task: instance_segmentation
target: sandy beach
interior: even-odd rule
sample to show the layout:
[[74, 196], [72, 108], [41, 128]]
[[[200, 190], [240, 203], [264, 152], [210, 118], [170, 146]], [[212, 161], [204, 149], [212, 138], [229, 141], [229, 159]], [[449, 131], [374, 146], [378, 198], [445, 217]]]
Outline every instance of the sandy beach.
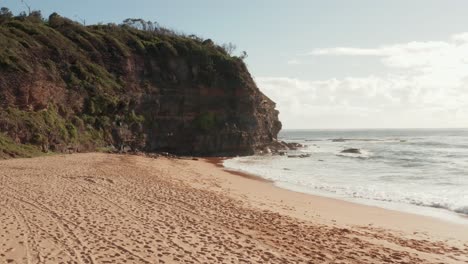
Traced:
[[276, 187], [271, 183], [251, 176], [227, 172], [215, 160], [192, 160], [92, 153], [0, 161], [0, 263], [468, 263], [468, 227], [428, 217], [402, 213], [333, 199], [298, 193]]

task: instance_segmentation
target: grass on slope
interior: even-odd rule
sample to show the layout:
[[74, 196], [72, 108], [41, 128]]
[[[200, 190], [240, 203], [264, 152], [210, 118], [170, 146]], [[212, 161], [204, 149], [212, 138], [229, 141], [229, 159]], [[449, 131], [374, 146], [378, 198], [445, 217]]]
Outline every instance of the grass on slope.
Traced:
[[16, 158], [25, 157], [33, 157], [43, 155], [45, 154], [36, 147], [31, 145], [17, 144], [7, 136], [2, 133], [0, 133], [0, 159]]

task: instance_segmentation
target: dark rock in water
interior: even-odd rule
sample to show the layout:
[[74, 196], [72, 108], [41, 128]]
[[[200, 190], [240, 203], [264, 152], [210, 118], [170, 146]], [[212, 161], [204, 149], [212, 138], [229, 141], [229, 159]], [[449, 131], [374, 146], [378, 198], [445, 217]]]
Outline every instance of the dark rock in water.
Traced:
[[311, 154], [299, 154], [297, 155], [289, 155], [286, 157], [291, 158], [306, 158], [311, 156]]
[[267, 144], [261, 148], [257, 148], [256, 151], [257, 154], [272, 154], [285, 155], [285, 151], [292, 150], [296, 150], [300, 148], [305, 147], [303, 145], [295, 142], [290, 142], [290, 143], [282, 141], [274, 140], [274, 141], [268, 144]]
[[354, 148], [348, 148], [350, 149], [346, 149], [340, 152], [343, 153], [357, 154], [361, 154], [361, 153], [360, 149]]
[[302, 144], [294, 142], [289, 143], [283, 142], [284, 143], [285, 143], [290, 150], [296, 150], [300, 148], [304, 147]]

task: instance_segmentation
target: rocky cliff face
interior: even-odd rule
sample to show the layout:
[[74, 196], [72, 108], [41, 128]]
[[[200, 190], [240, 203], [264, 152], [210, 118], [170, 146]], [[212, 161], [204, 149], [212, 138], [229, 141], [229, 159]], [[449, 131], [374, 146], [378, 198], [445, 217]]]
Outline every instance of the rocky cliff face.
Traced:
[[117, 148], [130, 148], [148, 151], [167, 151], [175, 154], [211, 156], [216, 155], [249, 155], [275, 141], [281, 126], [275, 104], [257, 88], [241, 58], [231, 56], [210, 40], [178, 35], [160, 28], [143, 31], [126, 25], [99, 25], [85, 27], [54, 14], [46, 22], [33, 16], [0, 18], [0, 130], [18, 144], [31, 144], [44, 150], [65, 151], [84, 151], [111, 145]]

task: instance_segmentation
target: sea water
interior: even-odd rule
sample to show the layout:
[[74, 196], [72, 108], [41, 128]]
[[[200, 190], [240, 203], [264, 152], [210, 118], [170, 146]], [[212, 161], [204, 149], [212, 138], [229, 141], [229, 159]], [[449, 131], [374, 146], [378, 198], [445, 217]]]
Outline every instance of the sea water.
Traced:
[[[468, 129], [418, 129], [416, 130], [285, 130], [280, 133], [279, 139], [289, 142], [295, 142], [305, 145], [302, 149], [288, 152], [284, 155], [261, 155], [246, 157], [239, 157], [225, 161], [224, 166], [230, 169], [251, 173], [273, 181], [278, 186], [296, 191], [331, 197], [402, 211], [432, 216], [468, 225]], [[342, 151], [351, 148], [359, 149], [360, 153], [342, 153]], [[310, 157], [298, 158], [297, 154], [310, 154]]]

